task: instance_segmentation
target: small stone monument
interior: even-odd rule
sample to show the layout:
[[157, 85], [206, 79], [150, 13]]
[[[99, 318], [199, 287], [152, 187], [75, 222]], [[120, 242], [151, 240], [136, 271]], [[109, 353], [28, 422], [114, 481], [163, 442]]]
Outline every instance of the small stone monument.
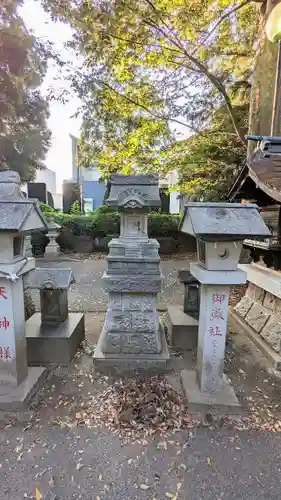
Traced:
[[200, 302], [200, 284], [198, 280], [192, 275], [188, 269], [181, 269], [178, 274], [179, 281], [181, 281], [184, 285], [184, 301], [183, 310], [185, 314], [188, 314], [196, 318], [200, 317], [199, 316]]
[[155, 206], [160, 206], [158, 175], [143, 175], [127, 176], [116, 174], [111, 177], [111, 187], [109, 196], [106, 203], [119, 209], [121, 216], [120, 237], [111, 240], [109, 244], [108, 268], [103, 277], [104, 288], [109, 294], [109, 303], [104, 325], [97, 346], [94, 356], [94, 362], [99, 371], [104, 368], [120, 371], [142, 370], [146, 369], [155, 370], [165, 368], [169, 355], [163, 327], [159, 320], [156, 305], [156, 294], [161, 291], [163, 282], [162, 274], [159, 266], [160, 260], [158, 252], [160, 246], [156, 240], [148, 238], [147, 228], [149, 208]]
[[257, 205], [245, 205], [233, 203], [187, 203], [180, 226], [180, 231], [196, 236], [198, 263], [190, 263], [190, 272], [201, 283], [200, 290], [200, 309], [196, 372], [182, 371], [182, 382], [190, 405], [197, 404], [237, 406], [238, 402], [233, 390], [223, 373], [228, 313], [228, 302], [230, 285], [246, 283], [246, 274], [237, 268], [242, 247], [245, 236], [265, 237], [270, 236], [270, 232], [259, 213]]
[[24, 278], [24, 286], [25, 290], [32, 289], [40, 290], [40, 299], [41, 313], [35, 313], [27, 320], [26, 325], [27, 357], [29, 365], [38, 365], [57, 364], [66, 365], [70, 363], [77, 350], [78, 347], [85, 337], [84, 313], [68, 313], [68, 299], [67, 295], [70, 284], [74, 282], [73, 274], [71, 269], [64, 269], [36, 268]]
[[200, 302], [199, 288], [200, 284], [197, 279], [193, 276], [188, 269], [181, 269], [178, 274], [179, 279], [184, 285], [184, 301], [183, 306], [179, 305], [168, 305], [167, 312], [167, 326], [169, 334], [169, 339], [171, 344], [176, 347], [189, 350], [197, 347], [198, 333], [198, 322]]
[[48, 231], [47, 235], [46, 235], [49, 240], [49, 242], [46, 247], [44, 257], [51, 258], [56, 257], [60, 255], [60, 248], [56, 240], [59, 235], [59, 231], [61, 227], [60, 225], [56, 223], [51, 219], [48, 222]]
[[38, 200], [26, 199], [20, 190], [20, 178], [18, 172], [5, 171], [0, 173], [0, 236], [1, 240], [0, 249], [0, 334], [1, 338], [0, 345], [0, 408], [6, 410], [20, 410], [24, 409], [45, 378], [45, 369], [41, 367], [27, 367], [25, 329], [23, 276], [35, 268], [35, 259], [24, 256], [24, 236], [32, 230], [43, 230], [47, 229], [47, 224], [40, 210]]

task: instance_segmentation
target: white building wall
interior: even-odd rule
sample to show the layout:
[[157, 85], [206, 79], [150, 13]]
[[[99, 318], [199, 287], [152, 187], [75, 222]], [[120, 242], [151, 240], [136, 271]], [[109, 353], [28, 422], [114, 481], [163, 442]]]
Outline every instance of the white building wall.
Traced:
[[46, 183], [47, 189], [51, 194], [55, 194], [56, 192], [56, 172], [50, 169], [46, 168], [43, 170], [37, 170], [36, 175], [35, 182], [39, 182]]

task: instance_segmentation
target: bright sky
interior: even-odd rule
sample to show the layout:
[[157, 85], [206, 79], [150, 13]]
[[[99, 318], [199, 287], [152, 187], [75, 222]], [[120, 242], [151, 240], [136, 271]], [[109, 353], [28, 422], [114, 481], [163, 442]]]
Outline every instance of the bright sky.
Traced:
[[[45, 162], [47, 167], [57, 172], [57, 191], [61, 193], [61, 187], [63, 179], [71, 178], [71, 143], [69, 133], [79, 136], [80, 119], [70, 117], [76, 112], [80, 102], [74, 94], [71, 99], [65, 104], [53, 101], [50, 106], [51, 113], [48, 125], [52, 132], [52, 144]], [[67, 25], [60, 23], [54, 23], [41, 7], [39, 2], [34, 0], [25, 0], [24, 4], [20, 11], [27, 27], [33, 30], [35, 35], [54, 43], [57, 51], [73, 64], [77, 61], [74, 54], [64, 48], [64, 43], [71, 38], [71, 30]], [[50, 87], [59, 90], [63, 88], [70, 90], [70, 86], [64, 81], [59, 81], [60, 76], [58, 68], [54, 65], [50, 65], [44, 82], [42, 88], [42, 93], [45, 94]]]

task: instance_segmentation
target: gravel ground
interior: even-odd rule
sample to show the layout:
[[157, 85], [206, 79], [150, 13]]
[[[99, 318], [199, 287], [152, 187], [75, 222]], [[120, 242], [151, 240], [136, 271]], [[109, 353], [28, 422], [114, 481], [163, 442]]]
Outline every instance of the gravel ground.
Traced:
[[[42, 259], [37, 259], [37, 267], [71, 268], [75, 277], [76, 283], [71, 286], [68, 294], [69, 306], [70, 311], [78, 312], [82, 311], [87, 312], [106, 312], [108, 296], [103, 290], [102, 285], [102, 275], [106, 267], [106, 260], [103, 254], [95, 254], [95, 258], [91, 257], [86, 259], [74, 260], [64, 260], [53, 262], [46, 262]], [[183, 284], [178, 281], [178, 271], [187, 267], [188, 262], [195, 259], [193, 254], [187, 254], [184, 256], [182, 254], [175, 256], [168, 256], [161, 261], [161, 267], [164, 278], [164, 288], [162, 293], [158, 294], [158, 306], [159, 310], [165, 311], [168, 305], [182, 305], [183, 301], [184, 289]], [[244, 293], [244, 287], [235, 287], [231, 297], [232, 304], [240, 300], [240, 295]], [[32, 291], [32, 296], [37, 310], [40, 310], [39, 293]]]
[[[231, 379], [244, 410], [248, 412], [250, 425], [245, 418], [244, 423], [229, 421], [223, 425], [207, 424], [163, 436], [150, 437], [127, 443], [103, 425], [97, 428], [91, 425], [91, 401], [112, 382], [93, 373], [91, 357], [81, 350], [73, 364], [65, 369], [57, 369], [42, 393], [39, 406], [29, 414], [21, 416], [22, 422], [17, 421], [3, 422], [0, 434], [0, 498], [7, 500], [79, 500], [279, 500], [281, 495], [280, 479], [281, 431], [279, 410], [281, 399], [280, 379], [270, 372], [266, 361], [247, 340], [235, 334], [228, 348], [227, 374]], [[87, 338], [92, 340], [99, 314], [91, 314], [87, 322]], [[89, 418], [82, 420], [81, 413], [86, 412]]]
[[[103, 273], [106, 268], [106, 261], [103, 257], [98, 259], [72, 260], [46, 263], [43, 259], [37, 260], [37, 267], [71, 268], [75, 277], [76, 283], [71, 286], [68, 294], [69, 308], [72, 311], [78, 311], [93, 312], [106, 311], [108, 298], [107, 294], [103, 291], [101, 278]], [[178, 270], [186, 267], [188, 260], [167, 260], [161, 261], [161, 266], [165, 283], [163, 292], [158, 295], [158, 307], [164, 311], [168, 304], [183, 304], [183, 285], [177, 280]], [[32, 296], [37, 309], [39, 309], [39, 294], [32, 290]]]
[[[230, 333], [226, 353], [226, 374], [231, 381], [242, 407], [242, 417], [237, 420], [228, 419], [217, 422], [211, 419], [195, 422], [194, 427], [163, 435], [145, 435], [139, 440], [125, 439], [118, 433], [108, 428], [105, 422], [96, 427], [96, 418], [92, 418], [93, 399], [101, 396], [115, 382], [94, 372], [91, 354], [100, 332], [107, 303], [107, 296], [102, 290], [101, 277], [107, 263], [103, 258], [75, 261], [64, 261], [53, 263], [38, 261], [37, 266], [71, 267], [76, 278], [76, 284], [72, 286], [69, 295], [70, 310], [86, 310], [86, 345], [77, 354], [73, 363], [68, 367], [55, 369], [40, 396], [38, 405], [28, 412], [13, 418], [0, 416], [0, 499], [9, 500], [185, 500], [279, 500], [281, 496], [280, 476], [281, 438], [281, 378], [270, 369], [268, 362], [243, 335]], [[165, 288], [159, 299], [158, 305], [163, 311], [168, 304], [183, 304], [183, 289], [177, 278], [178, 270], [186, 267], [188, 258], [162, 260], [162, 268], [165, 280]], [[176, 352], [175, 365], [180, 369], [185, 367], [187, 360], [194, 362], [194, 353]], [[231, 299], [232, 306], [245, 293], [245, 287], [236, 287], [232, 290]], [[36, 295], [37, 308], [39, 303]]]

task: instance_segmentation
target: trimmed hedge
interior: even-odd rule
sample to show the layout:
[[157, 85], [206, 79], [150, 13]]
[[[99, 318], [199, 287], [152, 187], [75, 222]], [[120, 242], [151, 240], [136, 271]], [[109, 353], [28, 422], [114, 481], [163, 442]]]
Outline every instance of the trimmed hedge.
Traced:
[[[76, 251], [83, 251], [82, 239], [84, 242], [86, 237], [94, 242], [95, 239], [104, 239], [108, 240], [108, 237], [117, 236], [120, 232], [120, 216], [119, 212], [113, 211], [112, 208], [105, 206], [100, 207], [94, 211], [87, 215], [82, 215], [59, 213], [41, 204], [41, 208], [47, 218], [51, 218], [61, 226], [60, 234], [58, 238], [58, 242], [63, 251], [76, 249]], [[153, 212], [148, 215], [148, 231], [149, 237], [156, 238], [166, 237], [175, 239], [179, 238], [178, 226], [180, 217], [175, 215]], [[34, 255], [39, 255], [43, 253], [48, 240], [44, 233], [35, 233], [32, 239]], [[77, 250], [79, 243], [79, 239], [78, 242], [76, 236], [84, 236], [81, 239], [81, 250]]]

